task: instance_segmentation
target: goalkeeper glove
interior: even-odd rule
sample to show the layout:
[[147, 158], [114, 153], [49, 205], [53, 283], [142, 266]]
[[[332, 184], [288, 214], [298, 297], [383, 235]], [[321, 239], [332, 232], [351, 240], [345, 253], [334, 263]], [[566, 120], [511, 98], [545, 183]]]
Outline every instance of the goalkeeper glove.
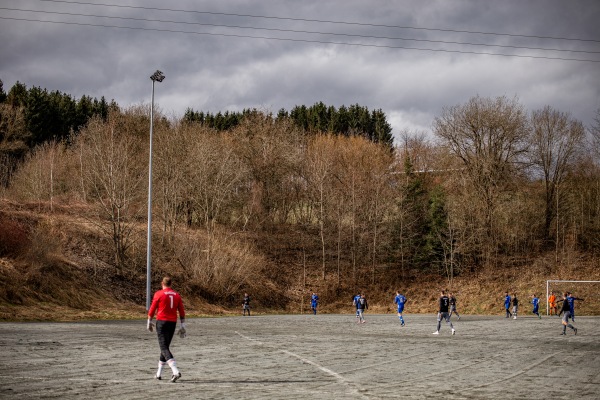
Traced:
[[148, 319], [147, 322], [147, 329], [149, 332], [153, 332], [154, 328], [154, 324], [151, 319]]
[[177, 333], [178, 334], [181, 339], [182, 337], [182, 339], [186, 337], [186, 333], [185, 324], [184, 322], [181, 322], [181, 326]]

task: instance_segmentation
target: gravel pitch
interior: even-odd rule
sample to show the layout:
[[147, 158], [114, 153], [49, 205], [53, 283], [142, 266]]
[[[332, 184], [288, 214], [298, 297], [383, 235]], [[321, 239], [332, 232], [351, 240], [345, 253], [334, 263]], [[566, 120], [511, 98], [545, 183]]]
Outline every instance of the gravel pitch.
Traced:
[[177, 383], [169, 383], [170, 369], [166, 367], [161, 381], [153, 379], [159, 355], [156, 333], [147, 333], [145, 320], [62, 323], [0, 323], [0, 347], [3, 351], [4, 366], [0, 372], [0, 398], [115, 399], [147, 399], [160, 397], [178, 399], [379, 399], [393, 398], [486, 399], [600, 399], [600, 333], [595, 329], [600, 321], [600, 317], [576, 317], [577, 334], [570, 330], [562, 337], [560, 318], [523, 316], [515, 320], [497, 316], [464, 316], [459, 320], [453, 317], [456, 335], [452, 336], [449, 327], [443, 324], [439, 337], [432, 334], [436, 327], [436, 315], [405, 315], [406, 325], [402, 328], [395, 314], [373, 315], [366, 313], [366, 324], [357, 324], [354, 315], [272, 315], [264, 316], [187, 319], [188, 338], [175, 337], [171, 347], [183, 376]]

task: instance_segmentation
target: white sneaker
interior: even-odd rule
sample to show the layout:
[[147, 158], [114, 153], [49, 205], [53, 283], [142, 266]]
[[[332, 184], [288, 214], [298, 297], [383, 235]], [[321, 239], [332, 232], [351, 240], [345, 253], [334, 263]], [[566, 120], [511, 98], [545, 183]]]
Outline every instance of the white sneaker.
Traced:
[[452, 329], [451, 333], [452, 331], [452, 335], [455, 335], [455, 329]]
[[180, 377], [181, 379], [181, 373], [176, 374], [178, 375], [173, 374], [170, 380], [170, 382], [175, 383]]
[[431, 334], [435, 335], [439, 335], [439, 331], [436, 331]]
[[516, 315], [515, 317], [514, 315], [513, 319], [517, 319]]

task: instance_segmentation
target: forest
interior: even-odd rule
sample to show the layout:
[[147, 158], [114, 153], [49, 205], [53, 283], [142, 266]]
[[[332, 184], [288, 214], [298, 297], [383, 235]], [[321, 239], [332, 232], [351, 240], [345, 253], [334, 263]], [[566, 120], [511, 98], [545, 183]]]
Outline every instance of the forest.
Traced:
[[[153, 140], [152, 211], [153, 259], [157, 282], [163, 272], [185, 279], [185, 292], [213, 304], [231, 305], [242, 290], [253, 290], [267, 308], [294, 303], [311, 287], [319, 287], [331, 302], [347, 297], [359, 287], [385, 291], [422, 276], [432, 276], [451, 287], [453, 279], [491, 269], [535, 268], [540, 257], [559, 265], [574, 254], [596, 265], [600, 248], [600, 109], [592, 127], [549, 105], [539, 110], [526, 110], [517, 98], [472, 96], [465, 104], [449, 105], [432, 122], [432, 133], [403, 131], [393, 136], [384, 112], [357, 105], [336, 107], [319, 103], [274, 113], [256, 109], [213, 114], [189, 110], [178, 120], [155, 113]], [[19, 248], [31, 248], [35, 238], [66, 258], [67, 250], [55, 250], [72, 240], [70, 252], [93, 259], [86, 262], [95, 270], [105, 269], [112, 279], [142, 281], [145, 277], [145, 225], [147, 218], [150, 109], [146, 104], [124, 108], [112, 101], [85, 96], [78, 100], [64, 93], [16, 84], [6, 93], [0, 84], [0, 196], [4, 202], [0, 210], [0, 259], [19, 259]], [[27, 223], [8, 212], [22, 204], [43, 215], [69, 214], [81, 238], [68, 238], [53, 247], [47, 243], [60, 227], [47, 223]], [[125, 296], [141, 305], [142, 290]], [[36, 263], [56, 263], [56, 257], [38, 256]], [[6, 289], [0, 296], [9, 303], [16, 301]]]

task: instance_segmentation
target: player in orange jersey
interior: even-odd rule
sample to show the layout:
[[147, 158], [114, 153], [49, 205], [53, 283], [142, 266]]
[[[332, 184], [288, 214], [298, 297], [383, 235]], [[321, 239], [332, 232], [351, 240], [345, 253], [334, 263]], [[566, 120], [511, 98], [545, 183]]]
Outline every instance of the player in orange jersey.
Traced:
[[550, 296], [548, 297], [549, 307], [549, 314], [552, 315], [554, 310], [554, 315], [556, 315], [558, 314], [557, 309], [557, 300], [555, 295], [554, 292], [551, 292]]

